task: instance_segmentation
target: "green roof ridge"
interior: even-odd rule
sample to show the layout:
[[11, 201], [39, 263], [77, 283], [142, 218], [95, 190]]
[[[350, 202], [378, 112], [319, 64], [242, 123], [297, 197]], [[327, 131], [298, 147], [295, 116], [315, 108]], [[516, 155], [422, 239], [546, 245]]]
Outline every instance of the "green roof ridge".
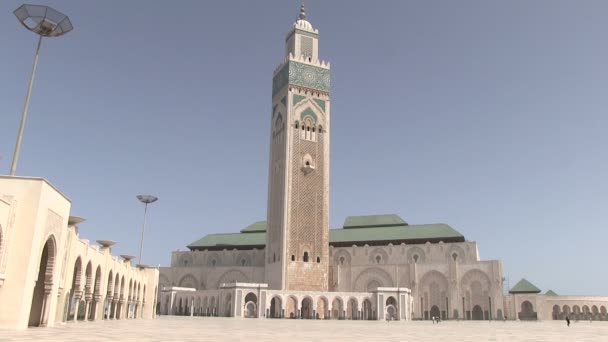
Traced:
[[396, 226], [403, 226], [408, 225], [399, 215], [395, 214], [382, 214], [378, 215], [352, 216], [346, 217], [343, 226], [344, 229], [359, 228], [379, 227]]
[[267, 221], [263, 220], [265, 221], [258, 221], [251, 224], [240, 231], [242, 233], [262, 232], [266, 232], [267, 230]]
[[552, 290], [548, 290], [545, 294], [545, 295], [550, 296], [558, 296], [558, 294]]
[[509, 290], [509, 293], [540, 293], [541, 291], [539, 288], [534, 285], [524, 278], [522, 278], [514, 287]]

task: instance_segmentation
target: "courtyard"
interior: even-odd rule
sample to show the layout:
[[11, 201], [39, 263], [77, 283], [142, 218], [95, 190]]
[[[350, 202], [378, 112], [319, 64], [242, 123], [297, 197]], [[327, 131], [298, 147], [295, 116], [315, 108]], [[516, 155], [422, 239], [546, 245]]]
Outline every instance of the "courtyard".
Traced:
[[20, 331], [10, 330], [0, 330], [0, 341], [287, 341], [292, 342], [303, 341], [464, 341], [608, 341], [608, 322], [572, 322], [570, 328], [562, 321], [527, 322], [449, 321], [434, 324], [430, 321], [393, 322], [371, 321], [343, 321], [331, 320], [325, 321], [303, 320], [247, 319], [163, 316], [153, 320], [123, 320], [65, 324], [50, 328], [32, 328]]

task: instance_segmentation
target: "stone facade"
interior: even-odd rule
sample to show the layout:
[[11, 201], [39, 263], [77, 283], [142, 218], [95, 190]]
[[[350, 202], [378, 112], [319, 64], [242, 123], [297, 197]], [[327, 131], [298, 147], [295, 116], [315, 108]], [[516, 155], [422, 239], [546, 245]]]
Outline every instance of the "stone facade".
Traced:
[[302, 7], [300, 15], [286, 39], [286, 58], [275, 70], [273, 77], [267, 222], [258, 222], [242, 230], [240, 234], [211, 234], [189, 245], [190, 251], [173, 253], [170, 267], [160, 268], [160, 312], [165, 314], [261, 318], [368, 319], [463, 319], [467, 320], [540, 319], [561, 318], [575, 302], [588, 303], [576, 314], [582, 317], [606, 317], [605, 298], [582, 298], [550, 297], [533, 293], [504, 295], [502, 265], [499, 260], [480, 260], [477, 244], [444, 224], [410, 226], [395, 214], [347, 218], [343, 229], [329, 230], [330, 65], [319, 60], [319, 32], [307, 21]]
[[91, 246], [88, 240], [79, 239], [77, 224], [84, 220], [70, 215], [71, 201], [44, 179], [0, 176], [0, 328], [13, 328], [22, 329], [31, 326], [52, 326], [59, 322], [97, 320], [105, 319], [154, 318], [158, 279], [158, 269], [134, 267], [127, 261], [111, 255], [110, 248]]

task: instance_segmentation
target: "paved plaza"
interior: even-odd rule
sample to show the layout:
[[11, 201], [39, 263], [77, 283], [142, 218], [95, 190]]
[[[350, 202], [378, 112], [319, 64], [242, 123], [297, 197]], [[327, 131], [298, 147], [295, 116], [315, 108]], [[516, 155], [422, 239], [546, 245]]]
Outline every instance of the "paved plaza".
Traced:
[[213, 318], [164, 316], [154, 320], [126, 320], [85, 323], [72, 323], [50, 328], [33, 328], [21, 331], [7, 330], [0, 330], [0, 341], [284, 341], [288, 342], [309, 341], [438, 341], [446, 342], [457, 341], [567, 341], [572, 342], [595, 341], [608, 341], [608, 322], [573, 322], [569, 328], [562, 321], [528, 322], [491, 322], [486, 321], [466, 322], [443, 322], [435, 325], [430, 321], [395, 322], [363, 321], [334, 321], [284, 320]]

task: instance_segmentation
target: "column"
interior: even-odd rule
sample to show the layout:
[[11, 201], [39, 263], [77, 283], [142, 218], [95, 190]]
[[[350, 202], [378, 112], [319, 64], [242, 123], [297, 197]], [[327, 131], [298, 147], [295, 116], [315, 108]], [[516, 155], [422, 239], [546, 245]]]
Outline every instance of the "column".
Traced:
[[74, 295], [74, 302], [75, 300], [74, 308], [74, 312], [73, 321], [77, 323], [78, 311], [80, 303], [80, 300], [82, 297], [83, 292], [81, 291], [76, 291]]

